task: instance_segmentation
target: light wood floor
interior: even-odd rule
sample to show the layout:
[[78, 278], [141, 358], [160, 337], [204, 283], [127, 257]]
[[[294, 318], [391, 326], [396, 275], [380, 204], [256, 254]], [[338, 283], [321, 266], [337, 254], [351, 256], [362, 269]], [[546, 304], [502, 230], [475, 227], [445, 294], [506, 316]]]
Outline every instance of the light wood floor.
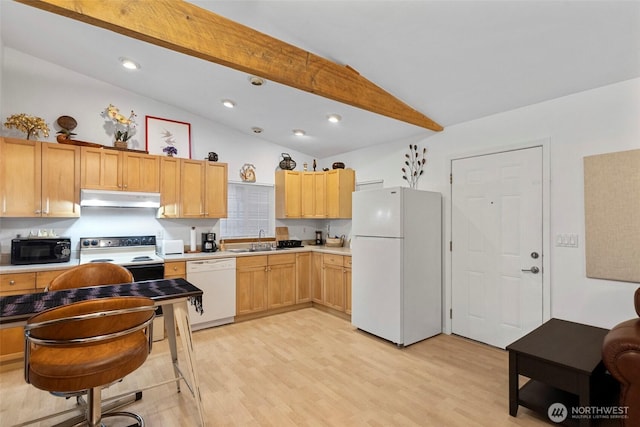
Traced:
[[[349, 322], [313, 308], [309, 308], [268, 317], [201, 331], [194, 333], [200, 381], [208, 426], [538, 426], [548, 425], [546, 421], [521, 407], [516, 418], [508, 415], [508, 354], [504, 351], [454, 336], [440, 335], [403, 349], [353, 328]], [[25, 383], [21, 368], [0, 373], [0, 426], [9, 426], [73, 406], [73, 401], [54, 397]], [[171, 384], [143, 391], [143, 399], [126, 408], [143, 416], [148, 426], [197, 426], [196, 405], [185, 386], [179, 395]], [[172, 373], [166, 341], [156, 343], [146, 364], [121, 383], [104, 390], [103, 397], [171, 378]], [[34, 425], [47, 426], [53, 424], [49, 421]]]

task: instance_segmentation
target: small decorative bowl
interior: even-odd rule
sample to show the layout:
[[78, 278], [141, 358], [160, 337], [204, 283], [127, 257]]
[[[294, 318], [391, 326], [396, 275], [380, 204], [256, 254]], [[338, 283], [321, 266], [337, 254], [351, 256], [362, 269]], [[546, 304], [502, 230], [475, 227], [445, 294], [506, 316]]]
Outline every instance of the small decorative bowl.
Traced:
[[332, 168], [335, 169], [343, 169], [345, 168], [345, 164], [342, 162], [335, 162], [332, 164]]

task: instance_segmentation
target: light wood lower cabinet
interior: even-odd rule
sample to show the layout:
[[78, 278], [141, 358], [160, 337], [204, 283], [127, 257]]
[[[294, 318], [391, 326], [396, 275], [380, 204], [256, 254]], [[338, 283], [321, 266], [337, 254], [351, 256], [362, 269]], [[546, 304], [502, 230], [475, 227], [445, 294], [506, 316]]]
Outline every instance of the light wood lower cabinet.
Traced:
[[340, 311], [345, 311], [345, 282], [343, 261], [343, 256], [330, 254], [323, 254], [323, 279], [325, 295], [324, 296], [324, 305]]
[[268, 255], [268, 296], [267, 301], [269, 309], [278, 308], [295, 304], [296, 302], [296, 258], [295, 254]]
[[315, 303], [324, 304], [324, 291], [322, 274], [323, 268], [322, 270], [323, 254], [314, 252], [311, 255], [311, 289], [312, 301]]
[[169, 262], [165, 262], [164, 267], [164, 277], [168, 279], [171, 278], [181, 278], [186, 279], [186, 261], [171, 261]]
[[345, 313], [351, 314], [352, 310], [352, 270], [351, 266], [352, 258], [351, 256], [344, 256], [344, 264], [345, 286]]
[[312, 264], [311, 279], [312, 299], [314, 303], [329, 307], [335, 310], [351, 314], [351, 256], [346, 256], [331, 254], [312, 253]]
[[[0, 274], [0, 296], [17, 295], [37, 292], [41, 292], [48, 286], [52, 279], [68, 269], [57, 269], [59, 270], [19, 273], [10, 273]], [[15, 328], [0, 329], [0, 362], [17, 360], [22, 357], [24, 349], [24, 342], [23, 327], [13, 327]]]
[[296, 254], [277, 254], [275, 255], [263, 255], [240, 257], [236, 260], [236, 314], [240, 315], [254, 313], [270, 309], [285, 307], [296, 303]]
[[311, 282], [312, 260], [312, 252], [296, 253], [296, 303], [303, 303], [312, 301], [311, 294]]
[[239, 257], [236, 261], [236, 315], [248, 314], [262, 311], [267, 309], [267, 291], [268, 283], [267, 256], [250, 256], [246, 257]]

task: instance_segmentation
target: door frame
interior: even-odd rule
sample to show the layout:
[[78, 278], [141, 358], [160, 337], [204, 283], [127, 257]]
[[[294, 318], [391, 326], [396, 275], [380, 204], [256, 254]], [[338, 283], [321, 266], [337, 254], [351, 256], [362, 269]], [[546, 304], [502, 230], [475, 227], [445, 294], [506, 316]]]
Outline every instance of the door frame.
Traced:
[[[550, 252], [551, 247], [550, 220], [550, 138], [545, 138], [504, 146], [488, 147], [477, 150], [469, 150], [447, 156], [447, 169], [451, 177], [453, 161], [467, 158], [537, 147], [542, 147], [542, 243], [543, 258], [542, 263], [542, 286], [543, 308], [542, 317], [543, 323], [551, 318], [551, 283]], [[444, 221], [443, 234], [443, 249], [444, 253], [443, 262], [443, 270], [444, 286], [442, 299], [443, 315], [443, 333], [452, 334], [452, 321], [449, 314], [452, 309], [452, 258], [449, 243], [452, 239], [452, 184], [449, 182], [449, 190], [446, 196], [449, 200], [443, 204], [444, 213], [443, 218], [448, 219]]]

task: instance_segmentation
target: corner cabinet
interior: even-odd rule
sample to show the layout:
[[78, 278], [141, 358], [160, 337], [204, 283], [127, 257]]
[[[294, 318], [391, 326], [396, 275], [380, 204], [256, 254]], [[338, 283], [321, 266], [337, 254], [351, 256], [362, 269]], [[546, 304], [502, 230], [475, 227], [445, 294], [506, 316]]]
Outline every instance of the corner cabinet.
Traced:
[[276, 218], [282, 219], [297, 218], [325, 218], [348, 219], [352, 217], [352, 194], [355, 189], [355, 171], [351, 169], [335, 169], [330, 171], [318, 172], [276, 171], [275, 180]]
[[81, 175], [82, 177], [81, 188], [120, 191], [160, 192], [160, 156], [150, 155], [145, 153], [141, 153], [100, 148], [82, 147], [81, 157], [82, 161]]
[[286, 219], [287, 218], [301, 218], [301, 173], [295, 171], [283, 170], [281, 171], [276, 171], [275, 180], [276, 218]]
[[215, 162], [181, 159], [180, 164], [180, 218], [225, 218], [227, 214], [227, 164]]
[[277, 308], [285, 306], [296, 304], [296, 254], [279, 254], [277, 255], [268, 255], [268, 271], [269, 275], [268, 286], [268, 296], [267, 300], [269, 309]]
[[8, 138], [0, 138], [0, 217], [80, 217], [79, 199], [80, 179], [80, 150], [78, 146]]
[[326, 172], [302, 172], [301, 179], [301, 216], [304, 218], [327, 218], [326, 184]]
[[336, 169], [326, 172], [326, 196], [327, 218], [352, 218], [352, 194], [355, 190], [355, 171], [352, 169]]

